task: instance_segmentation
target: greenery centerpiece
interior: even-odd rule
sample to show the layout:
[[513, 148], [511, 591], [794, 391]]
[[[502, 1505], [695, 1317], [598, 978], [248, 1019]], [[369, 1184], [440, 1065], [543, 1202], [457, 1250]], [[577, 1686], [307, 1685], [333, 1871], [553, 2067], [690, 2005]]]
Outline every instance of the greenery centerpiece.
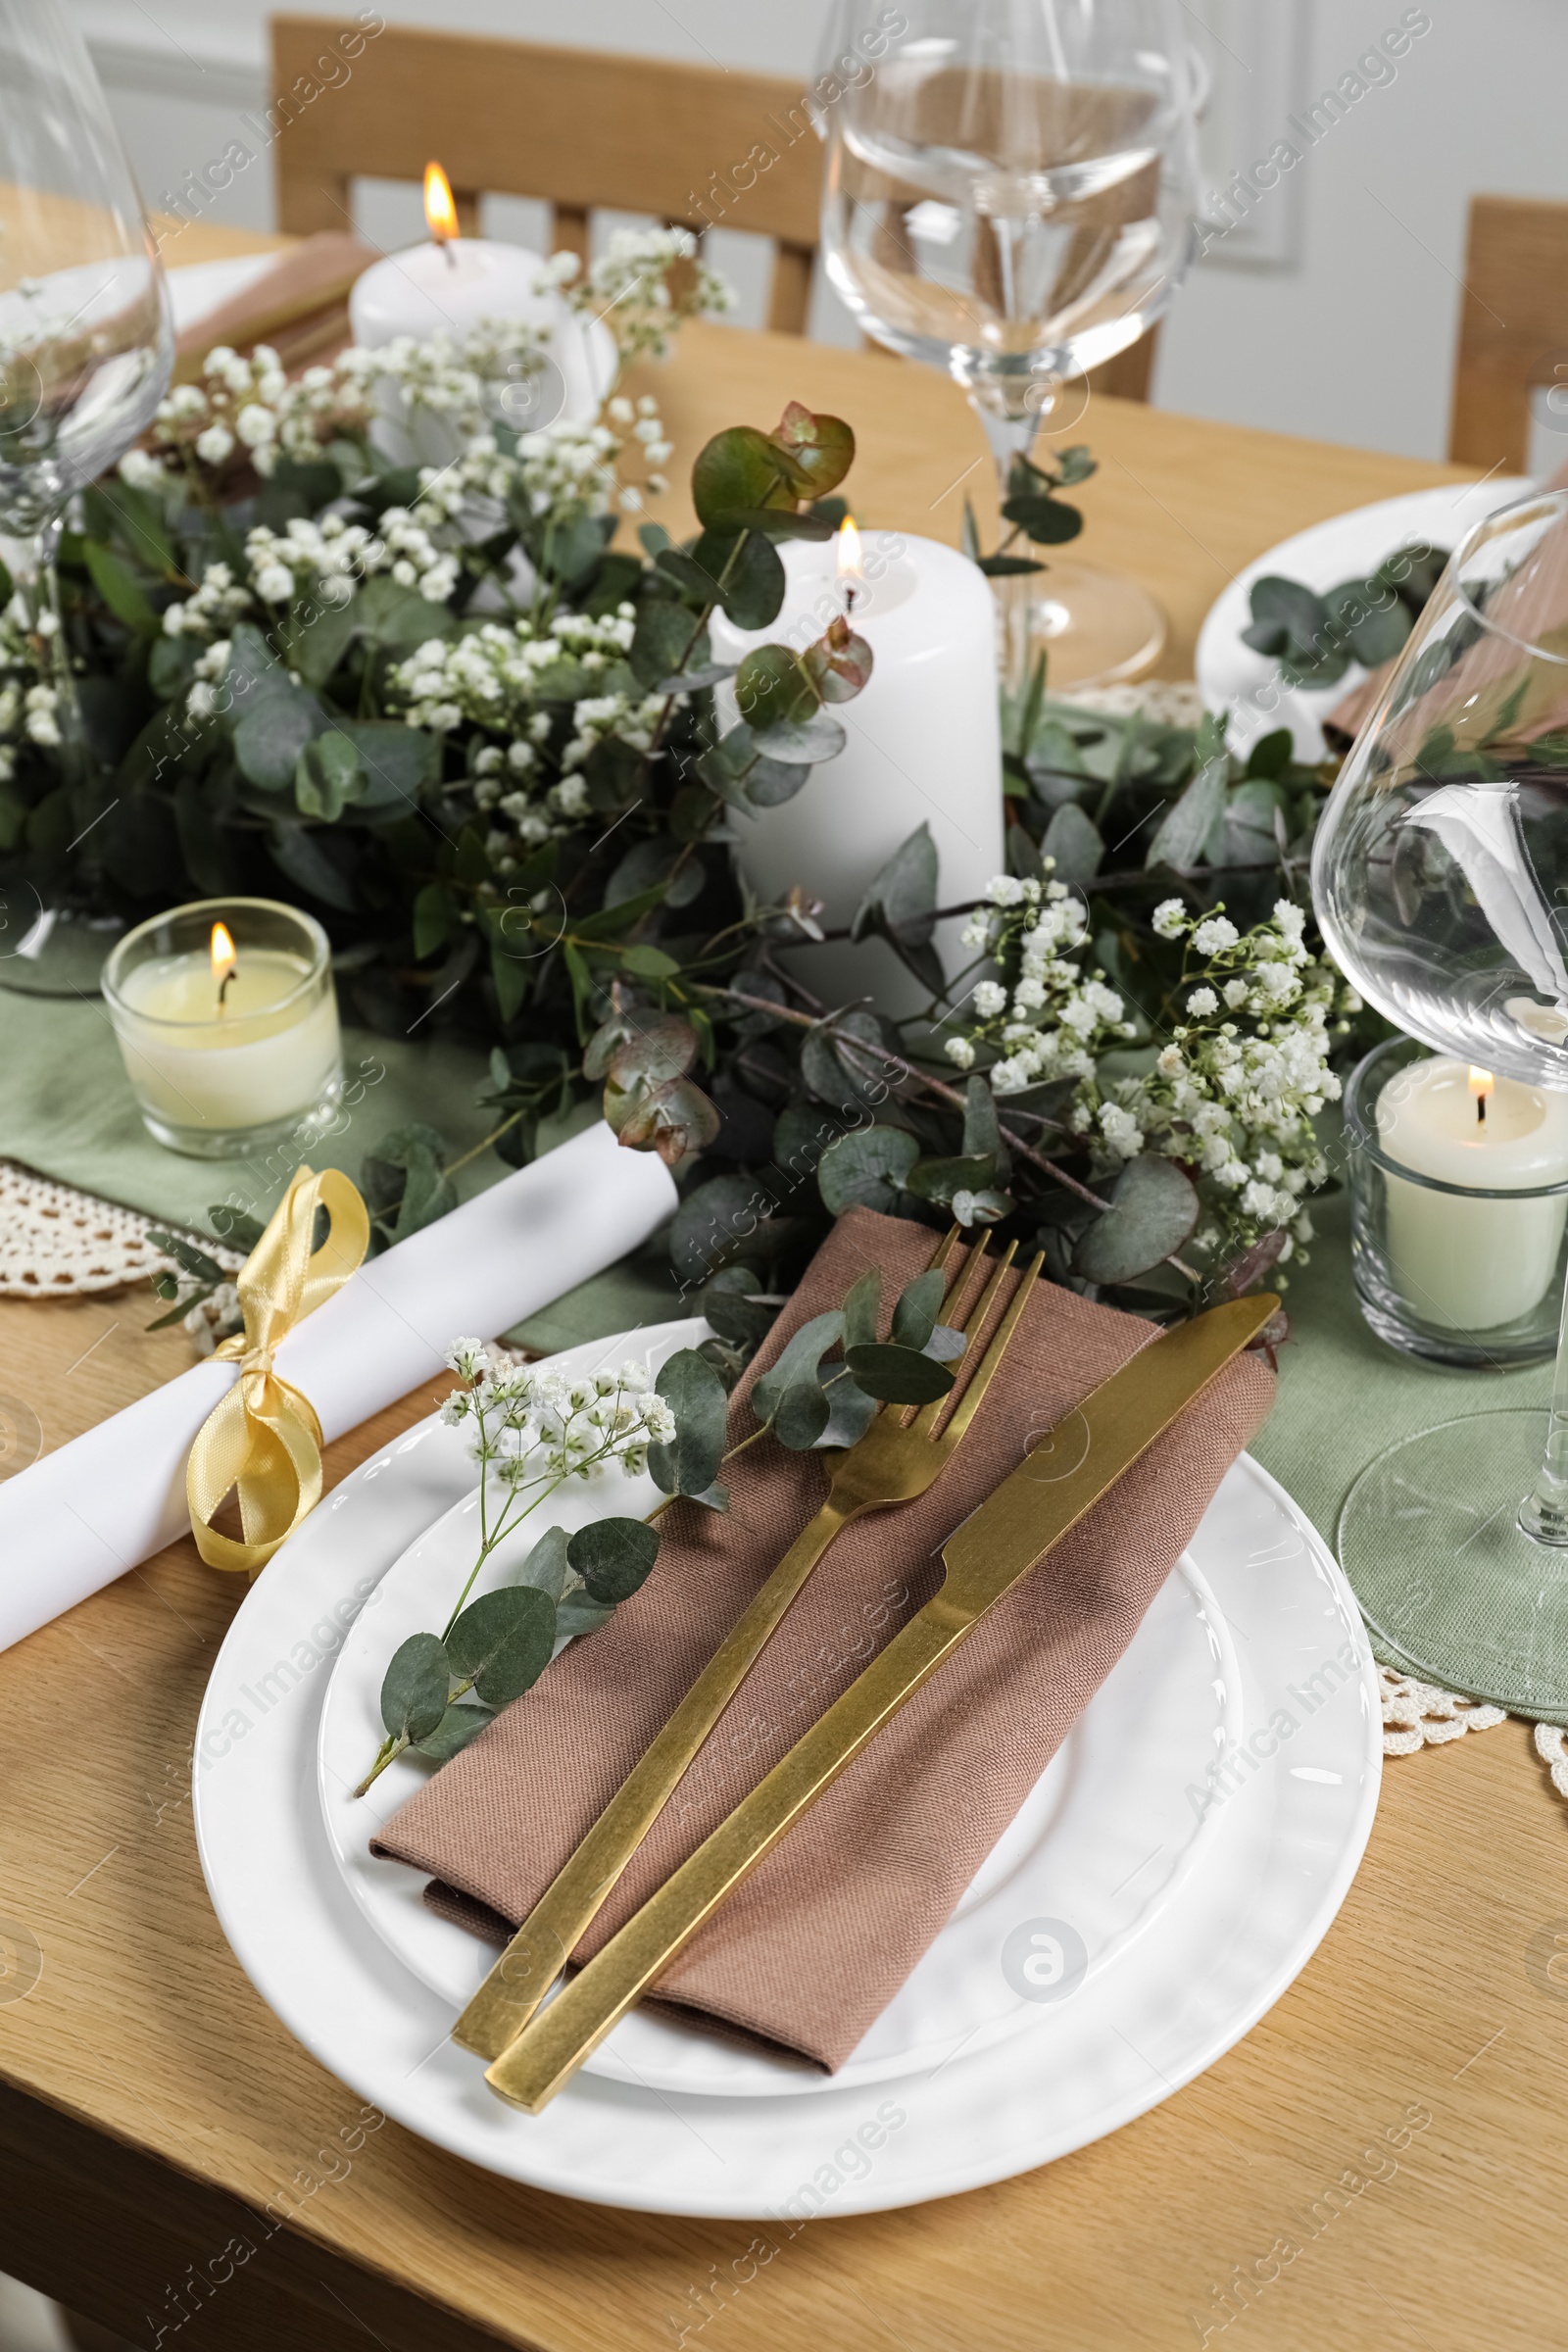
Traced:
[[[855, 448], [849, 423], [791, 403], [774, 425], [737, 424], [694, 455], [696, 536], [680, 545], [645, 514], [671, 453], [654, 399], [612, 392], [597, 418], [519, 432], [506, 418], [544, 357], [527, 330], [494, 327], [469, 340], [350, 353], [288, 383], [269, 352], [210, 354], [202, 381], [171, 393], [144, 447], [81, 500], [61, 547], [61, 625], [12, 599], [0, 623], [0, 873], [55, 905], [135, 917], [193, 895], [244, 892], [294, 899], [328, 926], [344, 1013], [375, 1029], [487, 1048], [493, 1150], [514, 1165], [537, 1150], [540, 1121], [599, 1105], [626, 1147], [660, 1152], [683, 1190], [667, 1244], [677, 1285], [710, 1314], [725, 1378], [743, 1363], [833, 1214], [856, 1200], [935, 1225], [996, 1226], [1045, 1250], [1052, 1278], [1165, 1317], [1283, 1267], [1310, 1237], [1306, 1199], [1327, 1172], [1313, 1128], [1362, 1017], [1313, 933], [1304, 874], [1331, 769], [1298, 765], [1282, 731], [1237, 761], [1212, 719], [1195, 731], [1051, 698], [1042, 670], [1005, 711], [1008, 865], [977, 907], [950, 908], [923, 826], [871, 882], [851, 935], [889, 940], [928, 995], [920, 1016], [895, 1024], [867, 998], [830, 1004], [811, 985], [811, 947], [824, 936], [808, 871], [777, 906], [752, 896], [735, 852], [844, 740], [836, 710], [866, 684], [872, 650], [843, 619], [806, 649], [766, 644], [733, 671], [710, 656], [711, 614], [765, 630], [782, 606], [781, 540], [834, 531]], [[576, 294], [616, 322], [624, 356], [654, 348], [717, 291], [676, 233], [623, 242]], [[387, 1142], [364, 1178], [381, 1245], [452, 1205], [443, 1138], [417, 1126]], [[1078, 451], [1014, 486], [1000, 571], [1077, 527], [1057, 493], [1091, 468]], [[403, 427], [438, 427], [453, 455], [421, 466], [386, 427], [389, 399]], [[933, 944], [938, 917], [970, 916], [962, 969], [944, 970]], [[221, 1269], [189, 1247], [175, 1312], [213, 1291]]]

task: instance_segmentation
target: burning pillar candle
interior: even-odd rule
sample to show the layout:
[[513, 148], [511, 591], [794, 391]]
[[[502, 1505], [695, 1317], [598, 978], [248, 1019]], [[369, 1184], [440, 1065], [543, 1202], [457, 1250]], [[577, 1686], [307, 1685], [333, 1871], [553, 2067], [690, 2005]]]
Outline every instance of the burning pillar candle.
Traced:
[[[939, 857], [939, 905], [973, 901], [1005, 865], [994, 602], [987, 582], [974, 564], [944, 544], [892, 532], [856, 534], [847, 521], [838, 544], [793, 540], [780, 548], [787, 583], [781, 613], [766, 630], [741, 632], [716, 612], [710, 633], [715, 660], [736, 664], [756, 646], [779, 641], [802, 653], [842, 613], [871, 647], [874, 665], [868, 685], [853, 701], [830, 708], [848, 735], [843, 752], [815, 766], [795, 798], [747, 821], [740, 856], [746, 874], [760, 900], [781, 905], [794, 885], [825, 903], [824, 928], [847, 927], [875, 874], [922, 822], [928, 826]], [[924, 1007], [926, 993], [884, 945], [854, 948], [833, 945], [802, 951], [798, 968], [818, 995], [835, 1002], [872, 990], [881, 1009], [902, 1018]], [[940, 926], [936, 943], [951, 980], [969, 956], [958, 945], [961, 919]]]
[[1554, 1277], [1568, 1204], [1562, 1198], [1490, 1199], [1483, 1195], [1526, 1192], [1568, 1180], [1568, 1095], [1521, 1084], [1443, 1056], [1411, 1065], [1385, 1086], [1376, 1107], [1379, 1138], [1385, 1156], [1417, 1174], [1465, 1189], [1465, 1194], [1433, 1190], [1388, 1174], [1388, 1250], [1393, 1269], [1413, 1309], [1431, 1323], [1469, 1331], [1493, 1330], [1530, 1311], [1543, 1298]]
[[[562, 414], [581, 419], [592, 418], [614, 376], [614, 341], [603, 324], [582, 328], [550, 281], [546, 258], [521, 246], [459, 235], [457, 209], [447, 177], [437, 163], [426, 168], [424, 199], [428, 240], [379, 260], [362, 274], [350, 293], [350, 322], [356, 345], [378, 349], [404, 336], [425, 341], [439, 334], [458, 343], [487, 321], [518, 321], [534, 327], [550, 355], [543, 368], [503, 388], [504, 420], [518, 430], [536, 430]], [[433, 446], [413, 452], [432, 463], [447, 462], [454, 450]]]

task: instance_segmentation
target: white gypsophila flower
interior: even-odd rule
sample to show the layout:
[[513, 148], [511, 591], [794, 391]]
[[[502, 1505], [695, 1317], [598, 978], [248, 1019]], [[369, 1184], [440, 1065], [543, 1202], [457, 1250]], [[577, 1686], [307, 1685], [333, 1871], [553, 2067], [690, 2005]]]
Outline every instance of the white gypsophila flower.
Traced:
[[277, 431], [277, 420], [271, 410], [257, 402], [250, 402], [239, 411], [234, 420], [234, 433], [253, 453], [274, 439]]
[[1089, 1146], [1092, 1175], [1108, 1178], [1142, 1152], [1157, 1152], [1195, 1171], [1204, 1211], [1192, 1247], [1202, 1256], [1226, 1261], [1265, 1233], [1286, 1230], [1296, 1256], [1301, 1201], [1329, 1173], [1312, 1120], [1341, 1091], [1329, 1062], [1332, 1015], [1343, 1021], [1351, 996], [1330, 964], [1310, 958], [1302, 910], [1281, 900], [1272, 918], [1243, 935], [1220, 907], [1193, 915], [1174, 898], [1155, 909], [1154, 929], [1203, 958], [1180, 983], [1185, 1021], [1136, 1075], [1101, 1075], [1105, 1053], [1138, 1032], [1117, 991], [1080, 962], [1088, 925], [1078, 902], [1060, 884], [1006, 881], [991, 887], [967, 933], [968, 943], [996, 959], [1005, 1009], [986, 1014], [996, 998], [973, 994], [974, 1019], [943, 1049], [959, 1069], [971, 1067], [980, 1047], [994, 1055], [988, 1075], [993, 1094], [1004, 1098], [1055, 1078], [1076, 1081], [1064, 1123]]
[[620, 228], [612, 232], [606, 249], [582, 276], [567, 281], [567, 298], [575, 307], [605, 321], [614, 334], [622, 363], [641, 356], [662, 357], [672, 328], [681, 318], [703, 313], [721, 314], [735, 307], [734, 289], [708, 265], [689, 230]]

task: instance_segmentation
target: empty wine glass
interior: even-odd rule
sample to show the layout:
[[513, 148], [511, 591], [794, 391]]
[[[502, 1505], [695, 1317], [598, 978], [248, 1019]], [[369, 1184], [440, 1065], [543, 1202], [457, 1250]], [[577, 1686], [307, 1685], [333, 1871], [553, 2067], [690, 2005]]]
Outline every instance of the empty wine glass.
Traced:
[[76, 699], [59, 607], [54, 560], [68, 502], [128, 449], [149, 421], [169, 382], [172, 360], [172, 326], [162, 271], [148, 235], [134, 180], [82, 39], [57, 0], [0, 0], [0, 553], [24, 600], [27, 623], [55, 693], [65, 764], [82, 748]]
[[[822, 248], [830, 280], [869, 334], [895, 351], [948, 370], [965, 389], [991, 440], [1004, 503], [1030, 486], [1019, 470], [1040, 429], [1069, 431], [1082, 412], [1083, 373], [1130, 346], [1170, 303], [1195, 250], [1194, 58], [1178, 28], [1176, 0], [906, 0], [906, 31], [819, 114], [827, 149]], [[1164, 641], [1164, 615], [1142, 588], [1076, 565], [1053, 564], [1050, 571], [1002, 581], [1005, 670], [1016, 680], [1045, 645], [1056, 684], [1134, 673], [1150, 664]], [[858, 0], [841, 0], [829, 54], [849, 53]]]
[[[1470, 1119], [1477, 1184], [1486, 1184], [1488, 1073], [1536, 1089], [1568, 1089], [1568, 492], [1535, 495], [1481, 523], [1457, 549], [1345, 764], [1317, 834], [1311, 880], [1320, 922], [1336, 961], [1380, 1012], [1436, 1051], [1473, 1066], [1474, 1109], [1462, 1088], [1447, 1090]], [[1524, 1713], [1568, 1709], [1568, 1321], [1549, 1414], [1513, 1408], [1451, 1419], [1381, 1454], [1352, 1489], [1341, 1525], [1342, 1559], [1369, 1620], [1400, 1659], [1428, 1680], [1479, 1693]], [[1535, 1095], [1537, 1124], [1544, 1129], [1547, 1104]]]

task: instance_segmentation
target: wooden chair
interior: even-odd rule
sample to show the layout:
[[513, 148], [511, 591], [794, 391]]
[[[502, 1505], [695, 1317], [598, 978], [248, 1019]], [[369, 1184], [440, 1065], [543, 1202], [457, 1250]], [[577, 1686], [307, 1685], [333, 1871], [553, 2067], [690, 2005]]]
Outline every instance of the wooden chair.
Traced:
[[[279, 227], [296, 234], [350, 226], [350, 183], [357, 175], [417, 181], [430, 159], [439, 160], [453, 184], [464, 233], [474, 234], [481, 191], [546, 199], [554, 208], [553, 250], [588, 255], [589, 209], [599, 207], [655, 217], [698, 231], [719, 223], [774, 238], [777, 248], [767, 318], [774, 330], [805, 332], [818, 228], [822, 155], [795, 81], [752, 73], [389, 25], [366, 44], [344, 77], [342, 61], [318, 75], [314, 69], [348, 27], [334, 20], [279, 16], [271, 23], [273, 116], [284, 115], [274, 138]], [[759, 149], [776, 159], [760, 170], [750, 161]]]
[[[589, 213], [595, 206], [655, 217], [699, 232], [717, 224], [768, 236], [777, 246], [766, 323], [777, 332], [805, 333], [819, 228], [822, 155], [797, 80], [599, 50], [574, 50], [389, 24], [345, 60], [341, 20], [282, 16], [272, 19], [272, 130], [280, 229], [300, 235], [351, 227], [351, 181], [358, 176], [418, 181], [429, 159], [439, 160], [452, 182], [464, 234], [476, 234], [479, 196], [491, 192], [547, 200], [554, 209], [553, 249], [588, 256]], [[1147, 336], [1093, 377], [1097, 389], [1146, 399], [1153, 340]]]
[[1539, 385], [1559, 384], [1568, 392], [1568, 204], [1477, 195], [1471, 204], [1448, 453], [1453, 462], [1517, 472], [1529, 471], [1531, 392]]

